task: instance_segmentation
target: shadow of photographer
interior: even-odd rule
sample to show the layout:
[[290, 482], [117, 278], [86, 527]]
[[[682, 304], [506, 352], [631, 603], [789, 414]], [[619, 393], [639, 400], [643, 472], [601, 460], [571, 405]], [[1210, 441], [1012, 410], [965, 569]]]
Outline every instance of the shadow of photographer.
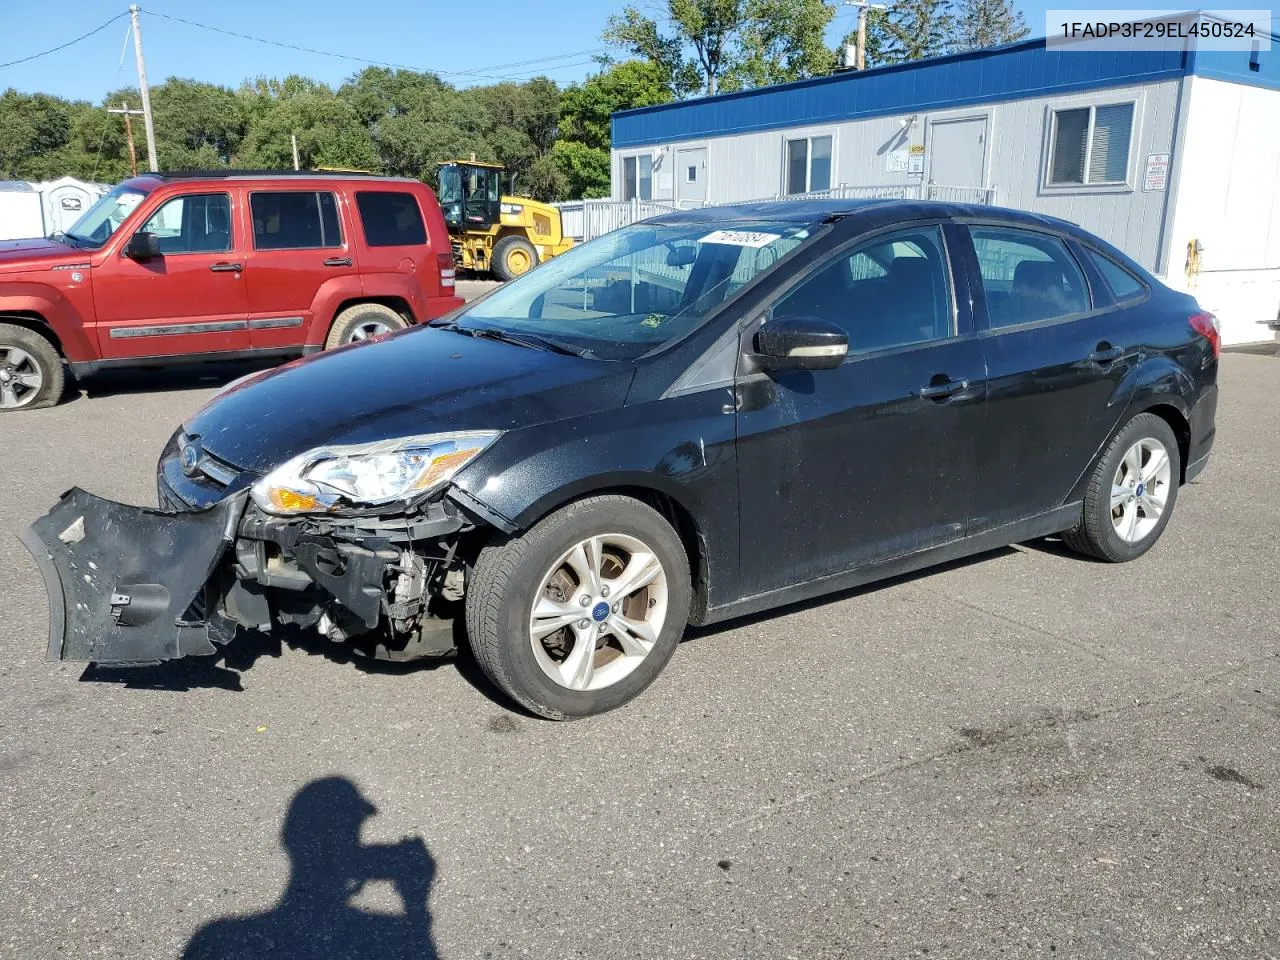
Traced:
[[[278, 903], [261, 913], [218, 918], [195, 932], [182, 955], [187, 960], [223, 960], [270, 957], [285, 960], [332, 960], [362, 958], [431, 960], [437, 957], [427, 902], [436, 871], [435, 863], [421, 837], [410, 837], [393, 844], [361, 844], [360, 833], [364, 821], [378, 812], [349, 779], [331, 776], [308, 783], [295, 794], [285, 818], [280, 837], [292, 865], [288, 883]], [[390, 881], [402, 902], [403, 913], [378, 913], [356, 906], [352, 901], [367, 883]]]

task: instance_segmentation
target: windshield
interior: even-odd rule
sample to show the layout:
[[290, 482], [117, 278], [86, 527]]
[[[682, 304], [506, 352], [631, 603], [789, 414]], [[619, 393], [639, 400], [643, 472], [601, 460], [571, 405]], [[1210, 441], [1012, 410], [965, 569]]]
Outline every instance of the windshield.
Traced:
[[714, 308], [805, 240], [813, 226], [791, 222], [733, 222], [719, 228], [707, 223], [667, 225], [639, 222], [572, 249], [500, 289], [457, 316], [459, 328], [494, 329], [517, 335], [532, 335], [593, 359], [632, 360], [695, 329]]
[[461, 221], [462, 183], [461, 171], [457, 165], [451, 164], [440, 168], [438, 176], [439, 182], [438, 200], [440, 204], [446, 221], [452, 227], [456, 227]]
[[123, 185], [119, 185], [99, 199], [66, 231], [64, 235], [82, 243], [99, 247], [109, 239], [146, 195], [145, 191]]

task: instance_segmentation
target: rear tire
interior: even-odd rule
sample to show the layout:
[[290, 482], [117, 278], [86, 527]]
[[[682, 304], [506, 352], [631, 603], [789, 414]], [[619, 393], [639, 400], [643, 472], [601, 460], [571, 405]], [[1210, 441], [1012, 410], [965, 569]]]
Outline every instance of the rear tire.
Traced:
[[62, 398], [65, 381], [65, 373], [61, 357], [52, 343], [40, 334], [21, 326], [0, 322], [0, 414], [52, 406]]
[[389, 307], [376, 303], [363, 303], [349, 307], [338, 314], [331, 326], [325, 345], [326, 350], [367, 339], [404, 328], [408, 325], [404, 317]]
[[1176, 436], [1167, 422], [1155, 414], [1145, 413], [1132, 418], [1116, 435], [1100, 459], [1086, 491], [1080, 526], [1063, 534], [1065, 544], [1078, 553], [1107, 562], [1125, 562], [1141, 556], [1155, 544], [1168, 524], [1176, 502], [1181, 475], [1180, 453]]
[[482, 549], [467, 587], [466, 618], [470, 645], [479, 666], [496, 685], [531, 712], [552, 719], [569, 719], [601, 713], [626, 704], [652, 683], [670, 659], [687, 625], [692, 592], [688, 559], [675, 529], [654, 509], [628, 496], [604, 495], [577, 501], [551, 514], [521, 535], [499, 540]]
[[533, 244], [523, 237], [511, 235], [500, 239], [493, 248], [492, 263], [493, 272], [503, 281], [509, 281], [528, 272], [539, 263], [538, 253]]

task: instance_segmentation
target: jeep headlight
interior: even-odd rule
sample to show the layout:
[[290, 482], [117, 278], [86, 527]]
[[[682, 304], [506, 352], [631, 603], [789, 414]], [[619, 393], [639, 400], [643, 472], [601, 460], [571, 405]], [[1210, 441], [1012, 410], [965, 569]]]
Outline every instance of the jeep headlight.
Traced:
[[415, 436], [360, 445], [323, 447], [308, 451], [284, 463], [254, 484], [250, 494], [259, 508], [271, 514], [284, 515], [332, 512], [344, 505], [369, 507], [407, 500], [436, 491], [497, 438], [498, 431], [476, 431]]

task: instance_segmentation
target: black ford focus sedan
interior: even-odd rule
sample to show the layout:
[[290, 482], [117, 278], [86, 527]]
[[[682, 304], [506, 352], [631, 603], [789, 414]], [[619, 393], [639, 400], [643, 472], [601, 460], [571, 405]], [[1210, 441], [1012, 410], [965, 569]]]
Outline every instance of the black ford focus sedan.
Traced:
[[576, 248], [437, 322], [296, 362], [231, 385], [185, 422], [160, 456], [159, 510], [119, 505], [74, 489], [25, 535], [50, 592], [50, 658], [129, 664], [213, 653], [239, 629], [310, 628], [377, 657], [404, 659], [448, 653], [463, 636], [486, 674], [518, 703], [548, 718], [580, 717], [617, 707], [641, 693], [670, 660], [685, 627], [754, 612], [1048, 534], [1093, 559], [1127, 562], [1151, 548], [1171, 519], [1180, 487], [1203, 469], [1213, 446], [1219, 337], [1216, 320], [1106, 243], [1061, 220], [993, 208], [893, 201], [809, 201], [700, 209], [638, 223]]

